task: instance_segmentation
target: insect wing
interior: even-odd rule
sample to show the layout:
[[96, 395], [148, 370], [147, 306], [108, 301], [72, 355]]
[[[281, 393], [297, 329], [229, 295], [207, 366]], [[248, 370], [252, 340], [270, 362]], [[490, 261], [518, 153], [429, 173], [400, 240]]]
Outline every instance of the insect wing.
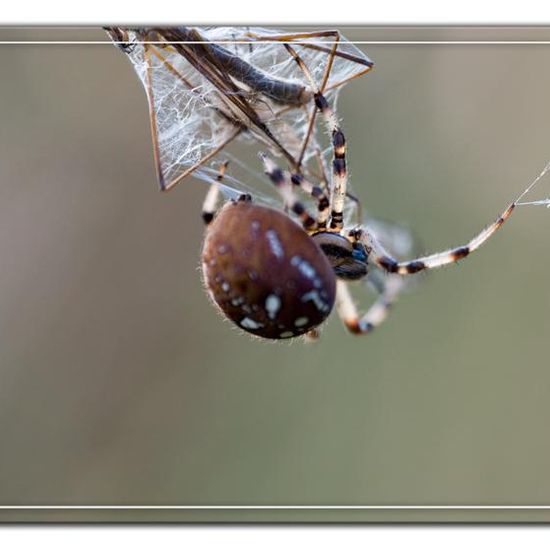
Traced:
[[365, 223], [368, 230], [374, 234], [376, 238], [388, 252], [398, 258], [406, 258], [417, 253], [419, 246], [418, 239], [413, 235], [412, 231], [402, 225], [384, 220], [368, 217]]
[[[231, 77], [231, 81], [237, 88], [236, 97], [208, 78], [209, 64], [199, 71], [173, 47], [167, 44], [155, 44], [143, 39], [143, 33], [126, 31], [126, 41], [132, 46], [123, 48], [144, 86], [148, 97], [156, 165], [162, 189], [170, 188], [200, 167], [207, 165], [232, 141], [246, 139], [262, 147], [268, 146], [275, 155], [281, 156], [283, 146], [288, 157], [297, 158], [302, 150], [313, 106], [286, 102], [284, 96], [278, 100], [254, 89], [237, 77]], [[310, 89], [310, 83], [279, 40], [269, 41], [270, 37], [285, 36], [275, 29], [224, 27], [205, 27], [197, 30], [205, 39], [225, 49], [270, 79]], [[368, 71], [373, 64], [366, 55], [341, 37], [336, 50], [331, 49], [335, 40], [333, 36], [287, 39], [303, 59], [317, 84], [324, 87], [334, 102], [339, 88], [350, 80]], [[315, 129], [303, 154], [304, 162], [308, 161], [319, 147]], [[244, 104], [244, 111], [234, 107]], [[252, 122], [256, 116], [260, 124]]]

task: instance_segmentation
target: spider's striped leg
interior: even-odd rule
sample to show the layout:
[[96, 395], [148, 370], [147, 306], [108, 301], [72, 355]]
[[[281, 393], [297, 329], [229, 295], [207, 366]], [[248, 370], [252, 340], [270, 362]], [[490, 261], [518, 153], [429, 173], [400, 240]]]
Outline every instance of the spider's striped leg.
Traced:
[[330, 228], [338, 231], [342, 229], [344, 224], [343, 215], [347, 189], [346, 143], [344, 134], [340, 128], [335, 114], [331, 108], [322, 93], [319, 92], [314, 95], [316, 105], [322, 116], [328, 131], [331, 136], [333, 149], [332, 175], [331, 194], [331, 217]]
[[285, 43], [285, 47], [296, 62], [308, 80], [315, 91], [314, 96], [315, 105], [321, 114], [328, 132], [331, 136], [333, 151], [333, 163], [331, 191], [331, 216], [330, 229], [339, 231], [344, 227], [343, 213], [347, 190], [346, 144], [345, 137], [340, 127], [336, 116], [325, 97], [320, 90], [313, 79], [309, 70], [303, 61], [294, 49], [289, 45]]
[[220, 184], [224, 177], [228, 164], [227, 160], [220, 165], [219, 172], [216, 178], [216, 182], [213, 182], [210, 187], [205, 198], [202, 209], [202, 218], [205, 224], [208, 225], [213, 221], [217, 208], [217, 204], [220, 191]]
[[518, 205], [527, 204], [522, 202], [523, 197], [529, 193], [550, 170], [550, 163], [548, 163], [539, 175], [535, 178], [531, 182], [499, 216], [496, 220], [485, 228], [464, 245], [433, 254], [406, 261], [398, 261], [388, 254], [370, 231], [357, 229], [349, 232], [350, 237], [363, 242], [367, 252], [376, 264], [388, 272], [404, 275], [416, 273], [423, 270], [435, 268], [454, 263], [466, 257], [479, 248], [508, 220]]
[[295, 214], [300, 218], [303, 228], [308, 232], [316, 230], [317, 226], [317, 222], [307, 210], [303, 204], [297, 198], [292, 188], [292, 183], [288, 174], [281, 169], [268, 157], [262, 153], [260, 157], [264, 165], [265, 172], [269, 177], [276, 187], [283, 200], [285, 205]]
[[423, 270], [436, 268], [454, 263], [464, 258], [476, 250], [492, 236], [504, 223], [511, 215], [515, 208], [517, 201], [507, 207], [497, 219], [464, 245], [456, 247], [437, 253], [406, 261], [399, 261], [393, 258], [383, 247], [372, 233], [367, 230], [357, 230], [350, 232], [350, 236], [363, 242], [371, 259], [385, 271], [402, 275], [413, 274]]
[[291, 176], [291, 182], [315, 199], [317, 203], [318, 210], [316, 224], [316, 229], [326, 228], [327, 222], [330, 212], [330, 204], [328, 196], [320, 186], [313, 184], [304, 178], [301, 174], [293, 173]]
[[378, 298], [363, 316], [359, 316], [354, 302], [346, 282], [342, 280], [337, 280], [336, 307], [339, 315], [347, 329], [354, 334], [367, 334], [371, 332], [385, 321], [388, 316], [389, 312], [405, 285], [404, 279], [398, 275], [389, 275]]
[[[318, 169], [320, 175], [320, 179], [322, 183], [321, 188], [326, 192], [329, 188], [329, 184], [326, 175], [320, 150], [317, 148], [315, 155], [317, 161]], [[364, 218], [363, 213], [363, 209], [361, 201], [354, 195], [348, 190], [346, 193], [346, 198], [356, 204], [355, 215], [357, 224], [361, 224]]]

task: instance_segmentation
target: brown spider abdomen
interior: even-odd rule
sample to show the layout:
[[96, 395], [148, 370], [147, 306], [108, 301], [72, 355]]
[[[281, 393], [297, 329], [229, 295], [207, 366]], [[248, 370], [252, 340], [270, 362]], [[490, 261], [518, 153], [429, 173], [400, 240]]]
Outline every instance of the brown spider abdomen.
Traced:
[[332, 310], [335, 298], [335, 277], [326, 257], [320, 248], [303, 229], [285, 214], [277, 210], [247, 202], [240, 201], [226, 204], [208, 227], [202, 253], [202, 266], [205, 285], [214, 301], [231, 321], [241, 328], [257, 336], [273, 339], [291, 338], [305, 333], [322, 323]]

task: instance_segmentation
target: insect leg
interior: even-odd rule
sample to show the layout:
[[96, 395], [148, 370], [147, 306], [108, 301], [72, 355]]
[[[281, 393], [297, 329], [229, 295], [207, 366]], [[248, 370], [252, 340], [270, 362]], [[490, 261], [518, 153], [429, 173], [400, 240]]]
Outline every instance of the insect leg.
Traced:
[[[263, 36], [250, 32], [245, 33], [246, 37], [251, 38], [257, 41], [268, 41], [293, 42], [305, 48], [323, 52], [330, 53], [330, 48], [321, 45], [317, 42], [307, 42], [308, 39], [317, 38], [333, 38], [337, 42], [340, 38], [340, 32], [337, 30], [326, 30], [324, 31], [314, 31], [299, 33], [293, 33], [278, 35], [274, 35], [270, 34]], [[342, 51], [336, 51], [335, 56], [350, 61], [359, 65], [365, 66], [365, 68], [357, 77], [371, 70], [374, 65], [372, 61], [367, 58], [361, 57]], [[338, 87], [349, 79], [344, 79], [330, 87]]]
[[146, 93], [148, 101], [150, 119], [150, 123], [153, 145], [154, 162], [158, 180], [161, 190], [165, 190], [167, 188], [161, 164], [161, 157], [159, 143], [157, 118], [156, 111], [155, 98], [153, 86], [153, 70], [150, 51], [148, 46], [145, 43], [144, 48], [144, 56], [146, 63]]
[[193, 91], [193, 85], [186, 79], [181, 74], [155, 46], [144, 44], [144, 54], [146, 61], [146, 81], [147, 85], [146, 89], [149, 105], [150, 123], [153, 143], [154, 159], [157, 174], [160, 187], [162, 191], [169, 191], [198, 168], [210, 160], [216, 155], [246, 129], [229, 114], [217, 107], [212, 107], [212, 109], [228, 122], [234, 124], [235, 130], [226, 139], [204, 156], [196, 163], [169, 181], [166, 181], [162, 165], [158, 132], [158, 128], [153, 81], [153, 77], [152, 56], [156, 57], [170, 73], [180, 80], [182, 84]]

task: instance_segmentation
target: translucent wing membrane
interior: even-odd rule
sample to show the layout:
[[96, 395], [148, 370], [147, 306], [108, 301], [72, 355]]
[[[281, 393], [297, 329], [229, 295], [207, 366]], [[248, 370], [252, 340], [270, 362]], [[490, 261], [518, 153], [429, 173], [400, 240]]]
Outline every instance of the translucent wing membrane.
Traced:
[[407, 257], [418, 252], [419, 243], [410, 230], [401, 225], [387, 221], [368, 217], [363, 223], [392, 254], [398, 257]]
[[[420, 243], [418, 239], [411, 230], [399, 224], [367, 216], [362, 222], [394, 257], [403, 259], [416, 255], [420, 252]], [[378, 268], [375, 264], [371, 264], [369, 275], [365, 282], [368, 289], [372, 291], [377, 295], [381, 293], [389, 277], [399, 279], [400, 283], [400, 291], [416, 286], [420, 281], [422, 274], [410, 276], [406, 278], [395, 275], [390, 275], [382, 269]]]
[[[316, 121], [312, 84], [289, 53], [285, 44], [291, 44], [309, 70], [316, 86], [334, 102], [339, 89], [347, 82], [369, 71], [373, 64], [367, 56], [335, 31], [290, 34], [272, 29], [235, 27], [207, 27], [199, 28], [176, 27], [152, 29], [108, 29], [108, 33], [128, 56], [144, 86], [148, 97], [156, 165], [161, 189], [169, 189], [193, 173], [207, 182], [213, 175], [206, 169], [232, 141], [246, 141], [264, 149], [283, 160], [286, 168], [319, 180], [326, 166]], [[242, 191], [246, 186], [233, 179], [236, 191]], [[229, 177], [225, 188], [228, 193], [231, 186]]]

